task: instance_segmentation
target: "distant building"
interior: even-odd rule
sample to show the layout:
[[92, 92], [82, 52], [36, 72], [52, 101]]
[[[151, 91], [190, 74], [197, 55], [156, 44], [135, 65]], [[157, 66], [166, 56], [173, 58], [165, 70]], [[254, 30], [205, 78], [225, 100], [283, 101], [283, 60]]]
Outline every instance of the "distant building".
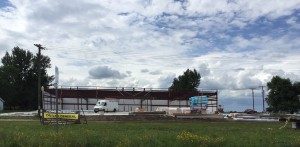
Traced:
[[4, 107], [4, 102], [5, 102], [0, 96], [0, 111], [3, 111]]

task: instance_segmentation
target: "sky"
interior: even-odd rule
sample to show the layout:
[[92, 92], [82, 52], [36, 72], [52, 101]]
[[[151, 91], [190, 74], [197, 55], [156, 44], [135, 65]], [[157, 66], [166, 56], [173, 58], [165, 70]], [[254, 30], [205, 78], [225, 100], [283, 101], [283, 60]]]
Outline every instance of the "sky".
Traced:
[[[300, 0], [270, 0], [266, 1], [256, 0], [151, 0], [66, 0], [0, 0], [0, 57], [4, 56], [5, 52], [10, 52], [16, 46], [37, 53], [37, 49], [33, 44], [41, 44], [48, 50], [42, 50], [42, 54], [50, 57], [52, 66], [48, 71], [49, 75], [55, 75], [55, 66], [59, 67], [59, 85], [68, 86], [132, 87], [151, 88], [168, 88], [174, 79], [188, 69], [196, 69], [201, 75], [201, 83], [198, 89], [218, 89], [219, 104], [224, 106], [225, 111], [242, 111], [248, 108], [252, 108], [252, 92], [250, 88], [254, 88], [255, 104], [255, 110], [262, 111], [262, 92], [260, 86], [264, 86], [270, 81], [272, 77], [276, 75], [296, 81], [300, 81]], [[265, 95], [267, 95], [267, 90], [265, 86]]]

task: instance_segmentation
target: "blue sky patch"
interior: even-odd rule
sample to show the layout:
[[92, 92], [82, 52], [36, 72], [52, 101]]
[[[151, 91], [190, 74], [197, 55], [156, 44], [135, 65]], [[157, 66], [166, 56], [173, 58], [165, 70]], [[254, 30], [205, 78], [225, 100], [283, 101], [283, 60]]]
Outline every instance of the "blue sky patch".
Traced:
[[12, 6], [10, 2], [7, 0], [1, 0], [0, 3], [0, 8], [7, 7], [8, 6]]

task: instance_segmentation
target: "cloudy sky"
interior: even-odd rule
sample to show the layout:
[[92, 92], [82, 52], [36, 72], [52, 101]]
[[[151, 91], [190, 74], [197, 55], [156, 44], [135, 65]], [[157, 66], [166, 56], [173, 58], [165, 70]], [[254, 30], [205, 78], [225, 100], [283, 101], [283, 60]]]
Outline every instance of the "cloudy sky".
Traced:
[[273, 76], [278, 75], [285, 78], [289, 78], [293, 81], [300, 81], [300, 0], [253, 0], [249, 1], [245, 0], [156, 0], [90, 0], [86, 1], [80, 0], [0, 0], [0, 57], [3, 57], [6, 51], [11, 52], [13, 47], [18, 46], [36, 53], [37, 49], [33, 44], [41, 44], [48, 49], [41, 52], [51, 58], [52, 67], [47, 73], [54, 75], [54, 66], [58, 67], [60, 71], [60, 85], [86, 86], [121, 87], [169, 88], [173, 79], [189, 68], [198, 70], [202, 74], [200, 89], [219, 89], [220, 104], [224, 105], [225, 110], [235, 110], [239, 111], [252, 107], [252, 91], [248, 88], [255, 88], [255, 107], [258, 111], [262, 111], [262, 96], [260, 86], [265, 85]]

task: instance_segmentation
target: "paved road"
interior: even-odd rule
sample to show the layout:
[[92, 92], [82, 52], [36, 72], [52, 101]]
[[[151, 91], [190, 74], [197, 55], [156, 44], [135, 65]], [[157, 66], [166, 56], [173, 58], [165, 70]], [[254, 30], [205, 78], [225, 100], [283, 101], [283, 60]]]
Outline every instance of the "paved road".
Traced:
[[37, 109], [36, 111], [24, 112], [16, 112], [4, 113], [0, 113], [0, 116], [32, 116], [37, 115]]
[[[100, 112], [96, 113], [92, 112], [87, 112], [89, 113], [85, 112], [84, 114], [88, 116], [97, 115], [129, 115], [129, 112], [104, 112], [106, 113]], [[83, 114], [82, 111], [81, 114]]]
[[[24, 112], [18, 112], [4, 113], [0, 113], [0, 116], [33, 116], [37, 115], [38, 111], [37, 113], [37, 109], [36, 111]], [[85, 111], [84, 114], [88, 116], [101, 115], [129, 115], [129, 112], [105, 112], [107, 113], [100, 112], [96, 113], [92, 111]], [[65, 113], [72, 112], [71, 110], [67, 110], [65, 111], [63, 112]], [[83, 113], [81, 110], [80, 114], [82, 115]]]

